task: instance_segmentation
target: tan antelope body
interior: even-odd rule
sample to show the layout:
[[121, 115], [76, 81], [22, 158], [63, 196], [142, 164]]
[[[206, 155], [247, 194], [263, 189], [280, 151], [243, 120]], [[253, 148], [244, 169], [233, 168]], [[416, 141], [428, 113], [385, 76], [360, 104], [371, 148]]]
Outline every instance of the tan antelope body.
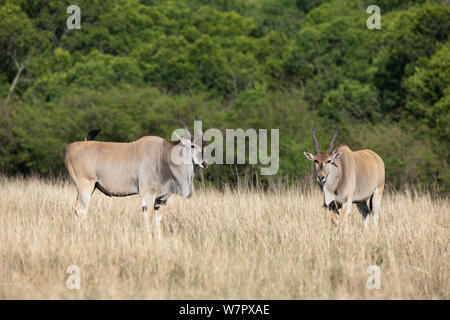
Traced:
[[[148, 225], [148, 217], [149, 205], [154, 211], [154, 225], [155, 231], [160, 237], [160, 223], [162, 218], [164, 205], [171, 194], [177, 194], [183, 197], [190, 197], [194, 190], [193, 180], [198, 167], [206, 169], [207, 165], [203, 158], [203, 144], [198, 145], [186, 138], [179, 137], [179, 141], [171, 142], [156, 136], [146, 136], [132, 142], [125, 143], [90, 141], [96, 136], [97, 132], [92, 131], [84, 141], [80, 141], [69, 144], [66, 148], [65, 163], [70, 176], [75, 184], [78, 194], [75, 212], [79, 220], [86, 220], [90, 200], [93, 192], [97, 189], [109, 196], [126, 196], [138, 194], [141, 198], [143, 214], [146, 225]], [[188, 162], [174, 161], [174, 155], [189, 155]], [[181, 122], [190, 136], [189, 129]]]
[[[337, 134], [337, 126], [336, 131], [327, 152], [320, 152], [314, 129], [313, 134], [314, 147], [316, 154], [304, 152], [305, 156], [310, 160], [314, 161], [314, 166], [318, 182], [320, 183], [324, 197], [324, 206], [328, 208], [334, 225], [344, 227], [348, 216], [350, 214], [352, 203], [356, 203], [357, 207], [361, 213], [363, 218], [364, 226], [367, 227], [369, 223], [369, 214], [373, 212], [373, 223], [377, 225], [385, 179], [385, 169], [383, 160], [376, 153], [369, 149], [353, 151], [346, 145], [342, 145], [333, 151], [334, 144]], [[342, 215], [339, 214], [339, 208], [342, 208]]]

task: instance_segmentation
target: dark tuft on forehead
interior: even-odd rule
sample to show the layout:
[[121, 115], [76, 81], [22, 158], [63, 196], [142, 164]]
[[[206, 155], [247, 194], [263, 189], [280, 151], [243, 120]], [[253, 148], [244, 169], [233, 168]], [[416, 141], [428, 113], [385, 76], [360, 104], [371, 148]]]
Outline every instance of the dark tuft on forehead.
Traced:
[[327, 153], [325, 152], [321, 152], [315, 155], [315, 160], [320, 161], [325, 161], [331, 156]]

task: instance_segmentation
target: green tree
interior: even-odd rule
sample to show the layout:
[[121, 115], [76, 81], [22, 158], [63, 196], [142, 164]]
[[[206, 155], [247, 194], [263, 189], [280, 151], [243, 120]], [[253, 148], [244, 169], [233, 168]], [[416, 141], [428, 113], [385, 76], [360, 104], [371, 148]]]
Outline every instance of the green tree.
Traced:
[[17, 86], [25, 69], [33, 57], [38, 54], [41, 49], [46, 45], [46, 39], [43, 33], [35, 29], [32, 22], [19, 7], [11, 4], [6, 4], [0, 7], [0, 61], [4, 61], [0, 67], [3, 72], [7, 74], [9, 82], [11, 81], [6, 99], [4, 103], [7, 104], [10, 98]]
[[407, 99], [405, 109], [405, 113], [407, 117], [412, 117], [424, 124], [429, 128], [429, 134], [433, 137], [438, 138], [440, 143], [436, 145], [447, 158], [450, 159], [450, 144], [449, 140], [450, 134], [450, 43], [447, 42], [442, 48], [429, 58], [425, 58], [416, 69], [414, 74], [405, 80], [404, 84], [407, 91]]
[[95, 50], [78, 62], [67, 72], [67, 77], [68, 85], [75, 87], [85, 87], [94, 89], [104, 87], [110, 87], [114, 85], [120, 85], [126, 83], [142, 84], [143, 76], [136, 60], [131, 57], [113, 57], [112, 55], [102, 54], [96, 51]]
[[403, 108], [406, 102], [406, 91], [402, 84], [404, 79], [412, 75], [415, 71], [416, 63], [420, 62], [421, 58], [431, 56], [436, 50], [438, 43], [447, 41], [450, 33], [450, 8], [444, 5], [427, 3], [425, 5], [400, 12], [394, 15], [394, 19], [386, 25], [386, 30], [379, 44], [379, 53], [374, 62], [377, 69], [374, 82], [380, 92], [380, 100], [382, 103], [383, 111], [390, 112], [395, 118], [402, 113], [395, 112]]
[[373, 123], [381, 117], [380, 108], [377, 97], [377, 92], [375, 88], [369, 85], [365, 85], [353, 80], [345, 80], [337, 89], [329, 91], [325, 97], [323, 102], [318, 110], [319, 114], [338, 121], [346, 119], [347, 120], [371, 120]]

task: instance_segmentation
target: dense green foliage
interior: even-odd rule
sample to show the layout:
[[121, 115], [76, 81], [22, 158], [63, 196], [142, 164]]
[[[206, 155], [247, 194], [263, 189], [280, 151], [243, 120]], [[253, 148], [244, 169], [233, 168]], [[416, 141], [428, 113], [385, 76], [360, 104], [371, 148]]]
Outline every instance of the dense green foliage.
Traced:
[[[108, 141], [131, 141], [149, 133], [167, 138], [177, 126], [176, 114], [181, 113], [186, 121], [191, 121], [196, 113], [204, 121], [203, 128], [280, 128], [280, 169], [277, 177], [305, 178], [311, 173], [311, 163], [303, 157], [302, 150], [312, 151], [311, 130], [314, 122], [319, 128], [317, 134], [323, 149], [327, 147], [335, 122], [341, 127], [337, 143], [347, 143], [352, 149], [371, 148], [385, 159], [389, 185], [395, 187], [416, 183], [446, 192], [450, 189], [450, 116], [450, 8], [439, 1], [378, 1], [381, 8], [381, 30], [369, 30], [366, 26], [368, 1], [230, 0], [190, 0], [168, 1], [148, 0], [84, 1], [36, 0], [0, 0], [0, 170], [10, 174], [35, 172], [45, 175], [64, 172], [63, 154], [66, 143], [82, 139], [91, 127], [103, 128], [98, 139]], [[204, 172], [204, 178], [215, 183], [233, 181], [243, 174], [258, 179], [255, 166], [215, 165]], [[66, 7], [77, 3], [81, 9], [81, 30], [67, 30]]]

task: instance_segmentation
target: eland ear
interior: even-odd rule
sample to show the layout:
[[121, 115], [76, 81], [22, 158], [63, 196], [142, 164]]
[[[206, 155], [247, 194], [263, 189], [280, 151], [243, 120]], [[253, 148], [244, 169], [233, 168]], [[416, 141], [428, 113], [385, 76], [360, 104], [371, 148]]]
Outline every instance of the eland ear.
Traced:
[[179, 139], [182, 144], [187, 147], [190, 147], [191, 146], [191, 142], [190, 139], [188, 139], [182, 136], [179, 136]]
[[174, 135], [176, 140], [170, 141], [174, 144], [177, 145], [179, 143], [187, 147], [190, 147], [191, 145], [191, 144], [190, 140], [180, 135], [175, 132], [172, 134]]
[[313, 161], [314, 161], [315, 157], [313, 154], [309, 153], [304, 151], [305, 152], [303, 152], [307, 159]]
[[342, 152], [336, 152], [332, 155], [332, 159], [333, 161], [339, 159], [342, 154]]
[[171, 139], [169, 142], [174, 145], [178, 145], [180, 142], [180, 138], [181, 136], [175, 132], [173, 132]]

